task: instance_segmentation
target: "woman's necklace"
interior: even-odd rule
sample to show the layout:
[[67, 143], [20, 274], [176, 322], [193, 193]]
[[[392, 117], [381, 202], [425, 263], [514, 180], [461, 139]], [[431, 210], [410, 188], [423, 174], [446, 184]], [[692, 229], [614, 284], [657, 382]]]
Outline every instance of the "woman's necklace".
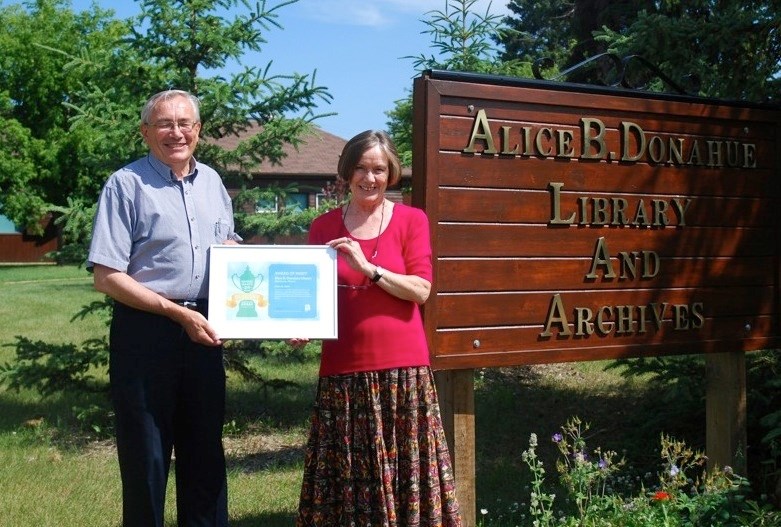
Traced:
[[[385, 201], [383, 198], [381, 214], [381, 220], [379, 226], [374, 248], [373, 252], [370, 258], [371, 261], [377, 256], [378, 252], [378, 248], [383, 225], [384, 221]], [[346, 218], [349, 208], [351, 201], [348, 201], [343, 215], [342, 217], [343, 221], [343, 226], [349, 235], [349, 230], [346, 225]]]

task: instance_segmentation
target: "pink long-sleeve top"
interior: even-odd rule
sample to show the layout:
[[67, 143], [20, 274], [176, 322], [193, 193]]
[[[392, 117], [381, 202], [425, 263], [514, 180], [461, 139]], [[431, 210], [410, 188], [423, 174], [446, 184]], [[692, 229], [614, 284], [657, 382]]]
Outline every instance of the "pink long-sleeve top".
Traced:
[[[361, 273], [352, 269], [340, 256], [337, 263], [338, 286], [338, 339], [323, 341], [320, 371], [321, 376], [404, 367], [430, 365], [430, 358], [419, 306], [414, 302], [392, 296]], [[379, 237], [363, 240], [351, 236], [343, 224], [341, 209], [335, 209], [315, 219], [310, 229], [309, 240], [311, 244], [324, 244], [338, 237], [347, 236], [359, 243], [368, 260], [377, 265], [392, 272], [418, 276], [430, 282], [432, 278], [432, 256], [428, 219], [422, 210], [401, 204], [395, 204], [389, 224]], [[343, 285], [361, 287], [350, 288]]]

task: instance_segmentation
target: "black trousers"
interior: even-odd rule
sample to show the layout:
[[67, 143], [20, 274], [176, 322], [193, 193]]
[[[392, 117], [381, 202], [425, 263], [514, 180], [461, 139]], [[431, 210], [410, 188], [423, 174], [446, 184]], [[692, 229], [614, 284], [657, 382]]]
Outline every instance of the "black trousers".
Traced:
[[116, 303], [110, 333], [110, 385], [116, 425], [116, 436], [123, 494], [123, 527], [163, 527], [166, 484], [174, 451], [175, 459], [177, 518], [179, 527], [224, 527], [228, 525], [226, 468], [221, 436], [225, 410], [225, 374], [221, 349], [195, 344], [189, 338], [183, 328], [168, 318], [141, 311]]

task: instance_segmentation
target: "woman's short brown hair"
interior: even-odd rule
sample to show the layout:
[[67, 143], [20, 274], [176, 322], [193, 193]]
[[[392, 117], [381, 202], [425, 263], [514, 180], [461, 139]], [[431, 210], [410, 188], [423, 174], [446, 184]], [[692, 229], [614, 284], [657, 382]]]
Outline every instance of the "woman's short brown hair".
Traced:
[[367, 130], [355, 136], [346, 143], [339, 158], [337, 170], [337, 178], [349, 184], [352, 175], [362, 156], [366, 151], [376, 146], [380, 146], [387, 158], [389, 167], [388, 183], [389, 187], [396, 185], [401, 179], [401, 166], [395, 144], [385, 131], [377, 130]]

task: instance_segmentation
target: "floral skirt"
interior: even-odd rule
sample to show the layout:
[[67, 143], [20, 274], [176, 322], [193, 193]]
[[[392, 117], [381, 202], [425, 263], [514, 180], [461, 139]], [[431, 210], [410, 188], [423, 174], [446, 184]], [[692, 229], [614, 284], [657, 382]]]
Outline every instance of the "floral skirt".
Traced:
[[429, 367], [405, 368], [321, 377], [308, 440], [297, 527], [403, 527], [461, 527], [461, 521], [455, 494], [454, 478], [443, 429], [432, 373]]

